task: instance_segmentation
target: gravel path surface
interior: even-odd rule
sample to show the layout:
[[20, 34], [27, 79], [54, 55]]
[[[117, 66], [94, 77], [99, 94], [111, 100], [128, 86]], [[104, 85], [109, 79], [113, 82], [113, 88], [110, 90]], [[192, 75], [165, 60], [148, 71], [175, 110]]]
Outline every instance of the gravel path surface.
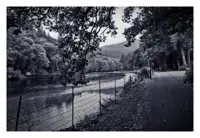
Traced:
[[154, 77], [154, 81], [155, 85], [154, 91], [152, 92], [151, 113], [151, 118], [148, 125], [148, 129], [146, 130], [167, 131], [172, 131], [176, 130], [179, 131], [183, 130], [188, 131], [192, 131], [193, 129], [193, 92], [192, 88], [182, 83], [180, 78], [184, 75], [184, 72], [164, 72], [160, 73], [156, 73]]

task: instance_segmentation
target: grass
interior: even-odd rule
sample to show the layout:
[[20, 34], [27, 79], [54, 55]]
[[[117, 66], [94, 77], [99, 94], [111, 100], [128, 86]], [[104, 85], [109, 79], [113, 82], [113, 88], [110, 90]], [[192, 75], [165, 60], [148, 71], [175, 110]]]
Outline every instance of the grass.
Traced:
[[121, 108], [117, 108], [121, 101], [124, 100], [124, 96], [125, 96], [131, 91], [136, 88], [139, 83], [137, 82], [132, 82], [134, 81], [126, 83], [124, 88], [122, 92], [121, 92], [119, 96], [121, 96], [117, 99], [117, 103], [116, 104], [114, 99], [109, 99], [106, 103], [105, 101], [103, 106], [102, 104], [101, 110], [102, 108], [101, 113], [103, 114], [96, 113], [92, 113], [94, 114], [87, 115], [77, 124], [75, 128], [70, 127], [65, 129], [60, 130], [62, 131], [85, 131], [85, 128], [91, 128], [95, 127], [96, 123], [97, 125], [98, 123], [103, 116], [106, 117], [106, 115], [109, 115], [110, 111], [114, 109], [112, 108], [115, 107], [114, 111], [116, 108], [117, 110]]

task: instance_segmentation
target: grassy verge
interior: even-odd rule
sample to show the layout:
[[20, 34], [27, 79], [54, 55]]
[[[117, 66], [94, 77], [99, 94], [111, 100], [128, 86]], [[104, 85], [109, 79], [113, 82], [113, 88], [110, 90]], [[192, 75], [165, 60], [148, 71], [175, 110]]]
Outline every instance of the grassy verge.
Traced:
[[122, 130], [120, 131], [127, 130], [138, 130], [143, 129], [148, 119], [144, 119], [145, 121], [139, 117], [147, 118], [148, 106], [148, 100], [149, 94], [144, 91], [147, 87], [148, 86], [144, 86], [148, 83], [145, 81], [150, 81], [149, 79], [145, 79], [145, 80], [138, 82], [138, 81], [125, 83], [126, 84], [119, 96], [116, 105], [114, 100], [110, 99], [102, 108], [102, 114], [92, 114], [88, 116], [87, 116], [77, 124], [75, 128], [68, 128], [61, 130], [64, 131], [75, 131], [73, 130], [80, 131], [117, 131]]

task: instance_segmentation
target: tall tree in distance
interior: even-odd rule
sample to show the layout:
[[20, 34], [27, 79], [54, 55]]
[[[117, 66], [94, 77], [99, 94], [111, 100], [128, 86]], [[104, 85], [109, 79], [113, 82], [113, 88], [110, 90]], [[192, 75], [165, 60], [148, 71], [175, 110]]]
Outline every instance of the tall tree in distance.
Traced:
[[122, 63], [123, 64], [125, 60], [125, 58], [124, 54], [121, 54], [120, 59], [120, 63]]

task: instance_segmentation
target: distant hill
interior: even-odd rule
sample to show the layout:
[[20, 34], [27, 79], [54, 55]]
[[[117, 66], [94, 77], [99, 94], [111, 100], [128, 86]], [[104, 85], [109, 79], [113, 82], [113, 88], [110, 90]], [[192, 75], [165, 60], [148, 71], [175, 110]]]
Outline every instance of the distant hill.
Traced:
[[131, 52], [131, 53], [137, 49], [138, 47], [139, 49], [139, 40], [137, 40], [130, 46], [132, 47], [127, 47], [123, 46], [128, 42], [125, 41], [120, 43], [108, 45], [101, 47], [102, 51], [101, 52], [103, 56], [114, 58], [120, 58], [121, 54], [124, 54], [125, 55]]

